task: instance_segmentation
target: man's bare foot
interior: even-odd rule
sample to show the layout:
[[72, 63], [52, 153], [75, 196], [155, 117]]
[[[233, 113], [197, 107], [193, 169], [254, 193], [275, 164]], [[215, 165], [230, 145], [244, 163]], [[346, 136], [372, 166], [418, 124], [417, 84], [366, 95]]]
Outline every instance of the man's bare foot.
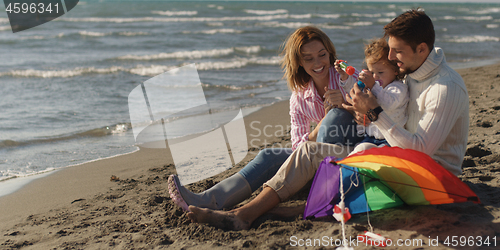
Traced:
[[250, 227], [250, 223], [245, 221], [237, 217], [233, 211], [220, 211], [207, 209], [203, 208], [199, 208], [194, 206], [189, 206], [190, 211], [187, 215], [189, 219], [193, 222], [200, 223], [207, 223], [218, 228], [226, 230], [236, 230], [234, 231], [243, 230], [248, 230]]

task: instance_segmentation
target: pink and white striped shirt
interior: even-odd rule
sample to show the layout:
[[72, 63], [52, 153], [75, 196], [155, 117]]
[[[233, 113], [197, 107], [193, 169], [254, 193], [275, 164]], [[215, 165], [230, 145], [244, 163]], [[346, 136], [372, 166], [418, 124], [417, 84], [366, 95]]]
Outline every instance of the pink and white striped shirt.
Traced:
[[[306, 88], [298, 91], [293, 91], [290, 101], [291, 131], [292, 149], [294, 150], [303, 142], [309, 140], [310, 128], [310, 123], [313, 122], [319, 123], [325, 115], [324, 102], [315, 87], [314, 83], [311, 79]], [[346, 93], [340, 82], [340, 76], [333, 66], [329, 70], [330, 81], [329, 82], [329, 89], [340, 89], [341, 93], [344, 98]], [[352, 81], [356, 79], [352, 79], [359, 74], [357, 70], [353, 76], [348, 79]]]

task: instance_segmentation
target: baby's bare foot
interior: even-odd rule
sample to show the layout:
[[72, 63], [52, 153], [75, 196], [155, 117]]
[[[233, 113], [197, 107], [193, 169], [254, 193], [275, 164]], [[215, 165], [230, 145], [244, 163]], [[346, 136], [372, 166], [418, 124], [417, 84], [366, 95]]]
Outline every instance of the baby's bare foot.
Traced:
[[189, 210], [192, 211], [187, 214], [189, 219], [193, 222], [202, 223], [207, 223], [218, 228], [226, 230], [236, 230], [234, 231], [243, 230], [248, 230], [250, 227], [250, 223], [246, 222], [239, 218], [231, 211], [221, 211], [195, 207], [196, 206], [189, 206]]

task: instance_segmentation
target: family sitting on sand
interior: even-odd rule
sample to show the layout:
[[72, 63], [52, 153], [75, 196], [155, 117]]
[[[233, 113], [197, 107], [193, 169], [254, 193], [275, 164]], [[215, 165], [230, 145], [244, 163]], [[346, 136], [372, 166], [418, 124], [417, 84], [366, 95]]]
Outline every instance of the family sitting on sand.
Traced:
[[[466, 149], [469, 123], [469, 105], [467, 89], [460, 75], [448, 66], [442, 48], [434, 47], [435, 31], [431, 20], [422, 10], [410, 10], [400, 15], [384, 27], [385, 34], [384, 39], [375, 41], [365, 49], [365, 58], [369, 71], [357, 72], [350, 76], [340, 67], [333, 44], [323, 31], [313, 27], [299, 28], [288, 38], [283, 50], [283, 66], [289, 86], [293, 93], [290, 102], [292, 148], [279, 150], [266, 149], [239, 172], [198, 195], [191, 192], [180, 184], [177, 176], [170, 176], [168, 182], [170, 195], [173, 201], [184, 209], [192, 222], [207, 223], [217, 227], [235, 230], [249, 229], [253, 221], [304, 187], [314, 176], [321, 161], [328, 156], [345, 157], [351, 152], [387, 145], [418, 150], [428, 155], [447, 170], [456, 175], [461, 174], [461, 166]], [[356, 133], [329, 133], [342, 126], [343, 131], [355, 130], [357, 124], [368, 125], [377, 128], [367, 135], [360, 136]], [[233, 206], [248, 198], [261, 185], [265, 186], [261, 193], [247, 204], [229, 211], [219, 211]], [[367, 87], [363, 91], [356, 83], [358, 77]], [[319, 125], [309, 133], [310, 122], [315, 122]], [[398, 80], [404, 74], [404, 84]]]

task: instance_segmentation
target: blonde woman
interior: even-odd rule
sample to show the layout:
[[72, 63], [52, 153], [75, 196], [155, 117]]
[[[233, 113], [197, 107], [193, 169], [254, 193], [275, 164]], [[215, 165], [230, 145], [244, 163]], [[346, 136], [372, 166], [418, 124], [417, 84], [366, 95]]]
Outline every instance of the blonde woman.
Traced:
[[[356, 130], [356, 124], [351, 113], [342, 108], [346, 94], [340, 83], [351, 84], [357, 81], [358, 71], [353, 76], [340, 75], [335, 68], [334, 64], [338, 64], [334, 45], [324, 32], [314, 26], [307, 26], [298, 29], [289, 36], [283, 47], [282, 59], [282, 66], [287, 83], [292, 93], [290, 100], [291, 134], [292, 148], [269, 148], [262, 151], [238, 173], [226, 179], [209, 189], [201, 193], [193, 193], [181, 185], [177, 176], [173, 175], [169, 176], [168, 183], [170, 196], [175, 203], [188, 212], [188, 205], [219, 210], [225, 208], [231, 207], [250, 197], [251, 193], [260, 187], [265, 182], [275, 175], [279, 168], [298, 146], [307, 141], [314, 141], [352, 146], [360, 142], [364, 137], [358, 137]], [[319, 124], [310, 132], [311, 121]]]

